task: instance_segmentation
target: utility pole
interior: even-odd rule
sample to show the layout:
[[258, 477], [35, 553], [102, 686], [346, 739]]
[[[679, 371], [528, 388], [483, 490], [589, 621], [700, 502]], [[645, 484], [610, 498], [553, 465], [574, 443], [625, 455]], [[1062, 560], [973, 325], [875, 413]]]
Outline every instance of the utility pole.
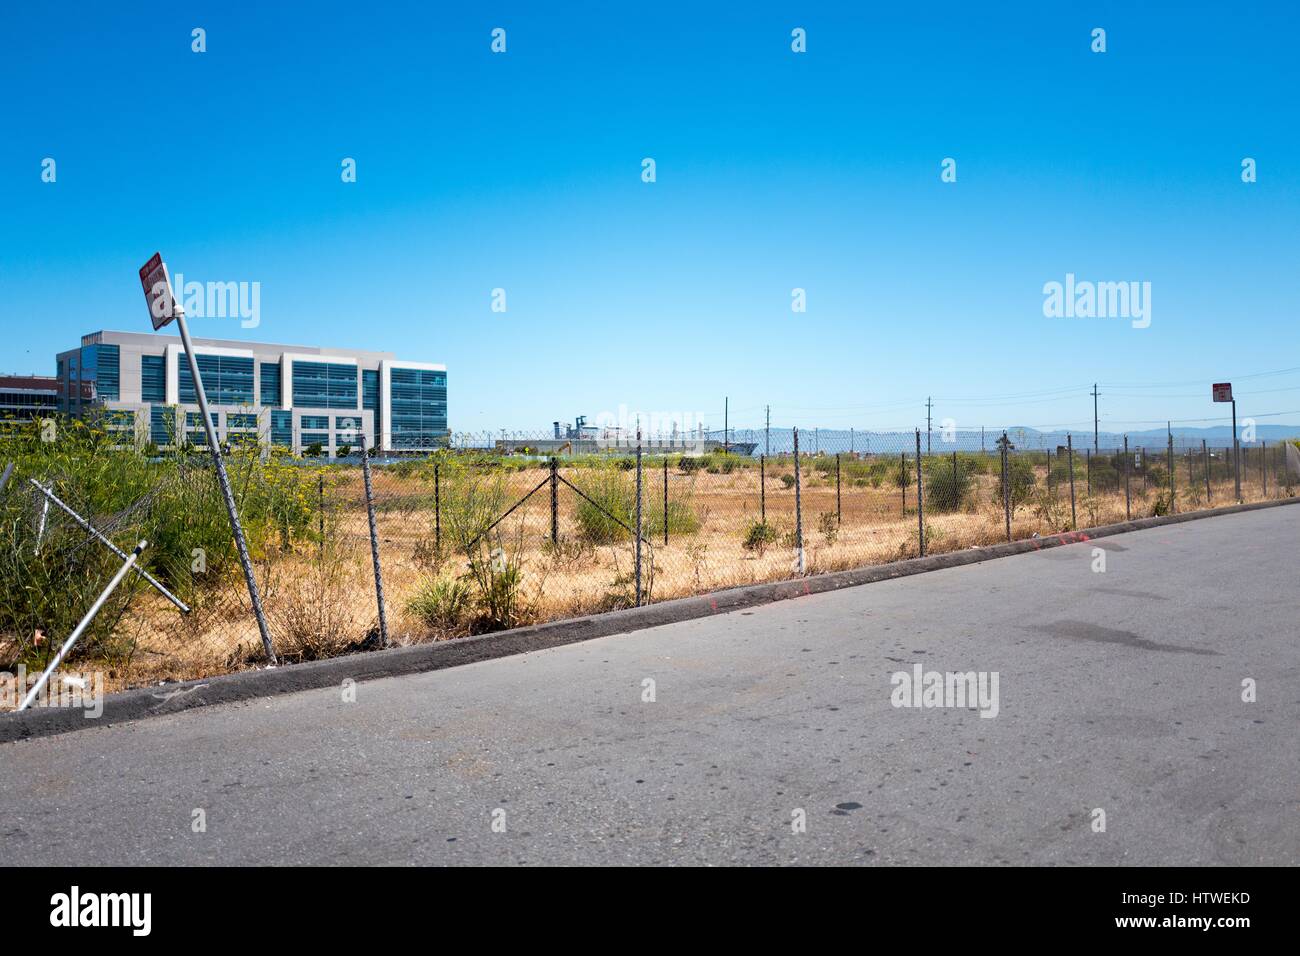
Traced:
[[926, 405], [927, 409], [927, 436], [926, 449], [927, 457], [931, 452], [931, 416], [932, 402], [928, 396]]
[[770, 457], [770, 405], [765, 406], [766, 411], [765, 430], [765, 455]]
[[1094, 398], [1094, 454], [1099, 454], [1099, 429], [1098, 422], [1097, 385], [1095, 382], [1092, 394]]

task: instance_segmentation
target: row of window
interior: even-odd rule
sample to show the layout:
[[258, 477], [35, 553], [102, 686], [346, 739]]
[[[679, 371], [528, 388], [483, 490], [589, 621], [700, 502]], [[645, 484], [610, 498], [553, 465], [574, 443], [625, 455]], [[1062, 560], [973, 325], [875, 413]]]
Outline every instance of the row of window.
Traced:
[[394, 448], [400, 449], [423, 448], [443, 442], [447, 433], [447, 402], [446, 373], [441, 371], [397, 368], [391, 372], [391, 441]]
[[[395, 447], [414, 448], [436, 443], [447, 436], [446, 372], [430, 370], [395, 368], [392, 372], [392, 431]], [[359, 406], [376, 414], [376, 432], [380, 431], [380, 372], [372, 369], [358, 371], [355, 366], [325, 362], [296, 361], [293, 366], [292, 396], [294, 405], [323, 408], [355, 409]], [[80, 379], [77, 359], [58, 363], [62, 390], [70, 399], [78, 393], [110, 401], [120, 400], [120, 347], [101, 344], [84, 347], [80, 353]], [[197, 362], [211, 402], [220, 405], [254, 405], [254, 360], [247, 357], [200, 354]], [[141, 400], [154, 405], [166, 401], [166, 362], [164, 356], [142, 355], [141, 360]], [[260, 364], [256, 393], [261, 405], [274, 408], [282, 405], [282, 369], [278, 362], [264, 362]], [[183, 352], [178, 358], [178, 400], [192, 405], [197, 399], [188, 362]], [[309, 427], [317, 434], [329, 429], [327, 416], [317, 416]], [[335, 428], [350, 430], [357, 426], [335, 419]], [[151, 434], [158, 429], [151, 419]]]
[[342, 365], [331, 363], [295, 361], [293, 365], [292, 400], [294, 405], [320, 408], [353, 409], [358, 408], [358, 394], [357, 367], [350, 365]]
[[[221, 405], [252, 405], [254, 401], [253, 381], [253, 360], [247, 357], [200, 354], [196, 357], [198, 366], [210, 402]], [[181, 354], [178, 358], [178, 393], [180, 404], [194, 404], [197, 400], [194, 383], [187, 356]]]
[[[409, 421], [400, 438], [394, 435], [394, 448], [422, 448], [445, 441], [447, 434], [444, 418], [442, 425], [434, 424], [423, 430]], [[150, 441], [161, 447], [173, 444], [175, 439], [175, 407], [155, 403], [150, 410]], [[302, 416], [300, 441], [303, 447], [319, 444], [328, 448], [330, 437], [329, 416]], [[275, 409], [270, 412], [270, 439], [272, 444], [287, 447], [293, 447], [293, 411]], [[359, 420], [337, 415], [335, 422], [335, 446], [354, 445], [358, 440]], [[230, 432], [256, 432], [258, 425], [257, 414], [226, 413], [228, 437], [235, 441], [240, 437]], [[185, 412], [185, 436], [191, 444], [206, 445], [206, 434], [200, 413]], [[106, 412], [105, 421], [111, 429], [128, 430], [134, 426], [135, 411], [119, 409]], [[214, 426], [219, 424], [219, 414], [212, 411], [211, 416]]]

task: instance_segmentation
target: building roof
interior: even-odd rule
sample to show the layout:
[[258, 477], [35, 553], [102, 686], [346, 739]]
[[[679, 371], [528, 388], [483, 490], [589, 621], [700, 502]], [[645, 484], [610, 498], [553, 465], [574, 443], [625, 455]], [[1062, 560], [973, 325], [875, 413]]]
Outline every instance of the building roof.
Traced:
[[0, 374], [0, 388], [8, 390], [57, 391], [58, 379], [53, 376], [46, 376], [6, 374]]

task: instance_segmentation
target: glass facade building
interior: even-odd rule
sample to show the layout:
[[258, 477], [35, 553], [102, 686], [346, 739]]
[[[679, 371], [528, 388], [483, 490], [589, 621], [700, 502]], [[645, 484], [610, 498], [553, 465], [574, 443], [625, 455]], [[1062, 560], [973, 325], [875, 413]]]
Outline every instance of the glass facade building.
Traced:
[[[343, 448], [355, 448], [363, 437], [368, 446], [386, 452], [431, 452], [449, 442], [446, 366], [403, 361], [391, 353], [276, 345], [228, 340], [194, 339], [194, 352], [220, 442], [253, 441], [298, 452], [317, 443], [329, 455]], [[165, 447], [179, 441], [206, 442], [197, 407], [197, 395], [187, 357], [175, 336], [103, 331], [84, 335], [80, 347], [57, 355], [57, 390], [53, 397], [59, 410], [76, 416], [111, 408], [114, 427], [127, 434], [133, 430], [137, 441]]]

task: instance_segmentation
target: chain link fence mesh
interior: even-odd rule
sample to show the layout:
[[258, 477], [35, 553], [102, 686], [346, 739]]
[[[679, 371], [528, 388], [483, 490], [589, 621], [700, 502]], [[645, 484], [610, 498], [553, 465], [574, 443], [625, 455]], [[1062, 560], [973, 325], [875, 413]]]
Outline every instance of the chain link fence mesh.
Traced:
[[[252, 448], [233, 448], [228, 467], [277, 654], [286, 663], [375, 649], [383, 645], [368, 508], [374, 510], [390, 645], [450, 639], [745, 585], [892, 561], [1237, 502], [1233, 449], [1196, 445], [1094, 450], [1073, 445], [1026, 449], [998, 433], [979, 448], [937, 441], [925, 432], [855, 435], [800, 432], [797, 462], [793, 431], [728, 450], [663, 451], [668, 443], [645, 440], [640, 455], [628, 443], [593, 454], [550, 457], [524, 445], [459, 446], [430, 456], [372, 460], [370, 500], [359, 455], [339, 460], [297, 458]], [[123, 552], [149, 541], [139, 566], [155, 580], [130, 574], [69, 659], [105, 671], [109, 688], [208, 676], [266, 663], [210, 459], [202, 451], [152, 459], [123, 448], [106, 449], [86, 445], [61, 451], [7, 444], [17, 468], [0, 498], [0, 571], [6, 596], [0, 610], [0, 669], [40, 669], [122, 561], [67, 511], [51, 505], [40, 484]], [[1255, 501], [1292, 496], [1300, 457], [1283, 445], [1241, 448], [1241, 500]]]

